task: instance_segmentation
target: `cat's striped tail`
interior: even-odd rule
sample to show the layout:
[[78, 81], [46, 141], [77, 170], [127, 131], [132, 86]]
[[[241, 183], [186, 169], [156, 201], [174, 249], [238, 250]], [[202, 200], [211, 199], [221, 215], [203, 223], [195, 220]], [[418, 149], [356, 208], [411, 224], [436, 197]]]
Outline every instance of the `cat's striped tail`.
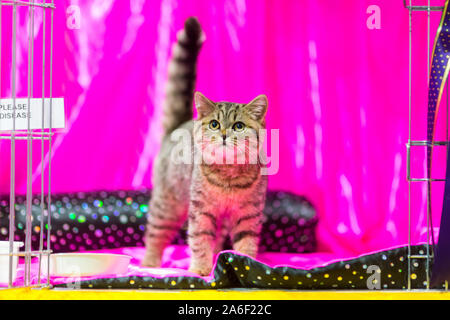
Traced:
[[163, 110], [163, 123], [164, 135], [168, 135], [183, 123], [192, 119], [193, 115], [192, 105], [196, 79], [196, 70], [197, 58], [204, 39], [204, 35], [197, 19], [192, 16], [185, 21], [185, 27], [177, 33], [177, 40], [172, 49], [172, 57], [169, 63], [169, 70], [168, 81], [166, 89], [166, 95]]

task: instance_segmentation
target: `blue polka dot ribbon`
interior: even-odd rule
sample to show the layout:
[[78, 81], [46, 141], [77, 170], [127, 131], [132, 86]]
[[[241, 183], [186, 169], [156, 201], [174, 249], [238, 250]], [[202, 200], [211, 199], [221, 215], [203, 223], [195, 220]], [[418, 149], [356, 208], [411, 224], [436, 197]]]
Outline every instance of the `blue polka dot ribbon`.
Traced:
[[[427, 177], [431, 180], [431, 161], [436, 121], [440, 103], [450, 68], [450, 13], [447, 9], [449, 0], [446, 0], [445, 6], [438, 30], [434, 45], [429, 80], [428, 105], [427, 136]], [[433, 266], [430, 287], [439, 287], [446, 281], [450, 281], [450, 153], [448, 153], [444, 194], [441, 222], [439, 233], [439, 241], [435, 249], [434, 261]], [[428, 184], [428, 194], [429, 212], [431, 217], [431, 181], [429, 179]], [[446, 148], [449, 152], [450, 148]]]

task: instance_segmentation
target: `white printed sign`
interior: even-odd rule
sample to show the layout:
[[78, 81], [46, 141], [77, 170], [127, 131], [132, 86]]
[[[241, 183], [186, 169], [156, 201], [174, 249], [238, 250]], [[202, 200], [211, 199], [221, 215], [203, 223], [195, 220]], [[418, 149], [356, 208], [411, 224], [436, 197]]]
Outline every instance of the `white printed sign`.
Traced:
[[[15, 130], [42, 129], [42, 128], [46, 129], [50, 128], [50, 101], [51, 99], [52, 119], [52, 123], [51, 127], [54, 129], [60, 129], [65, 127], [64, 98], [45, 98], [43, 103], [43, 98], [15, 98], [15, 109], [13, 99], [0, 99], [0, 131], [8, 131], [13, 130], [13, 120], [15, 116]], [[28, 116], [30, 120], [29, 127], [28, 126]], [[44, 117], [44, 124], [42, 121], [42, 117]], [[28, 108], [28, 103], [30, 103], [30, 108]]]

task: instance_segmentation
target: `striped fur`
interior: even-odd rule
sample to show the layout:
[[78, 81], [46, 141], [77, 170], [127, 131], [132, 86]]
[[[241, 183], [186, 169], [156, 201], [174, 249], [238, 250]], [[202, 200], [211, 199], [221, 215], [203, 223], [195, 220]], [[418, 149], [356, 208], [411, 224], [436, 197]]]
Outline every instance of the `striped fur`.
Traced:
[[[146, 252], [142, 265], [152, 267], [160, 267], [163, 250], [170, 242], [184, 223], [188, 221], [188, 241], [191, 252], [190, 271], [204, 276], [211, 272], [214, 254], [220, 252], [227, 235], [232, 240], [234, 249], [242, 253], [252, 256], [256, 256], [267, 187], [267, 177], [261, 174], [262, 163], [258, 162], [223, 164], [214, 162], [210, 163], [176, 163], [171, 160], [171, 153], [177, 142], [172, 140], [169, 134], [179, 129], [188, 130], [192, 135], [193, 156], [197, 155], [204, 147], [222, 150], [229, 148], [250, 157], [252, 151], [240, 142], [243, 137], [259, 143], [259, 129], [265, 128], [265, 114], [267, 107], [267, 98], [261, 95], [247, 104], [224, 102], [213, 102], [199, 93], [195, 93], [195, 103], [198, 115], [198, 121], [193, 121], [191, 107], [195, 73], [192, 69], [195, 65], [201, 31], [196, 20], [188, 19], [183, 33], [193, 41], [188, 52], [179, 47], [175, 46], [169, 79], [168, 101], [165, 107], [164, 127], [166, 135], [162, 142], [160, 151], [155, 160], [153, 168], [153, 191], [145, 236]], [[211, 121], [217, 121], [220, 125], [220, 130], [212, 130]], [[237, 130], [236, 125], [237, 121], [243, 125], [244, 130]], [[178, 44], [185, 43], [182, 31]]]

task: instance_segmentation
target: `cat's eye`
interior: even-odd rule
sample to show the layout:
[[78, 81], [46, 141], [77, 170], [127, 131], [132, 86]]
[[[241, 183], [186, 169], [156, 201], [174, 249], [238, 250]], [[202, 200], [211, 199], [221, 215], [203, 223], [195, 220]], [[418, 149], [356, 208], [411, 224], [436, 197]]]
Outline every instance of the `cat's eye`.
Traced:
[[244, 130], [245, 128], [245, 124], [241, 122], [236, 122], [233, 126], [233, 130], [239, 132]]
[[220, 123], [216, 120], [212, 120], [209, 125], [210, 129], [213, 130], [218, 130], [220, 127]]

